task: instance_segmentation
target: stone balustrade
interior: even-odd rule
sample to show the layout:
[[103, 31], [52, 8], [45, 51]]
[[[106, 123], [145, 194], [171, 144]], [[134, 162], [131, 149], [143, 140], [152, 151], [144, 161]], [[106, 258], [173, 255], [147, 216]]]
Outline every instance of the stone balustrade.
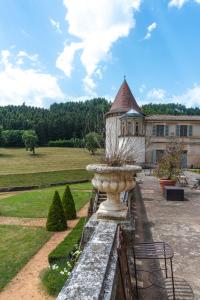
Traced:
[[[116, 294], [118, 295], [118, 299], [123, 299], [123, 297], [120, 298], [121, 291], [118, 282], [118, 277], [119, 273], [117, 259], [116, 239], [117, 227], [118, 224], [122, 224], [128, 240], [131, 244], [134, 234], [134, 223], [132, 217], [129, 212], [127, 219], [123, 221], [105, 220], [98, 219], [95, 213], [88, 222], [85, 227], [83, 240], [83, 244], [85, 245], [84, 249], [78, 261], [65, 285], [59, 294], [57, 300], [107, 300], [116, 299]], [[129, 202], [132, 195], [129, 195]]]

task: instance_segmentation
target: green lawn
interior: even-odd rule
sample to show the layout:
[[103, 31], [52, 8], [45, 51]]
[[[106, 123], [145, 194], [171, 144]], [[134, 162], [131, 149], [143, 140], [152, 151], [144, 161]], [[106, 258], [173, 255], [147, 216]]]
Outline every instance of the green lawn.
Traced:
[[43, 185], [51, 183], [57, 183], [65, 181], [76, 181], [84, 179], [91, 179], [92, 174], [83, 169], [84, 170], [80, 169], [80, 170], [76, 169], [76, 170], [54, 171], [50, 172], [34, 173], [24, 174], [20, 174], [0, 175], [0, 187], [24, 186], [35, 185]]
[[[47, 217], [49, 207], [53, 198], [54, 192], [56, 190], [58, 190], [61, 197], [66, 186], [61, 186], [59, 187], [47, 188], [45, 189], [26, 192], [21, 193], [11, 197], [0, 200], [0, 215], [6, 216], [23, 217]], [[85, 205], [89, 201], [91, 192], [84, 192], [80, 190], [83, 189], [87, 189], [92, 187], [89, 183], [85, 183], [87, 184], [71, 185], [72, 196], [73, 195], [77, 211]], [[76, 188], [77, 190], [72, 190]]]
[[85, 169], [86, 165], [90, 163], [98, 161], [99, 155], [92, 156], [86, 149], [74, 148], [59, 148], [47, 147], [44, 147], [36, 149], [36, 155], [33, 155], [26, 151], [25, 148], [0, 148], [0, 175], [32, 173], [44, 172], [66, 170]]
[[45, 229], [41, 228], [24, 227], [11, 225], [0, 225], [0, 290], [9, 282], [28, 261], [50, 237], [51, 233], [45, 231]]

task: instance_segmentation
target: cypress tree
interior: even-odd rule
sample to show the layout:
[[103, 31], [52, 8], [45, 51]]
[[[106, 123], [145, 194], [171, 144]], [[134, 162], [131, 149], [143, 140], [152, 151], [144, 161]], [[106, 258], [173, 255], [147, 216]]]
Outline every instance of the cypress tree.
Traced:
[[64, 231], [67, 227], [67, 223], [65, 218], [65, 214], [63, 209], [62, 204], [58, 191], [55, 191], [53, 200], [51, 205], [49, 209], [46, 226], [47, 231], [54, 231], [52, 232], [60, 231]]
[[74, 200], [70, 190], [69, 186], [67, 185], [64, 192], [62, 199], [62, 203], [66, 219], [69, 220], [76, 219], [76, 210]]

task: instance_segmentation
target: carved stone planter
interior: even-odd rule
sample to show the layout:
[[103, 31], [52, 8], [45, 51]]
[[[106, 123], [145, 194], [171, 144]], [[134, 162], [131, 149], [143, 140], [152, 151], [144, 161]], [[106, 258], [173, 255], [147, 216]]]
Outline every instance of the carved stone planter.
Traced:
[[120, 202], [120, 193], [123, 192], [128, 191], [134, 188], [136, 184], [134, 177], [133, 177], [136, 173], [141, 171], [141, 167], [133, 165], [126, 165], [118, 167], [114, 167], [102, 164], [91, 164], [93, 165], [88, 165], [86, 169], [89, 171], [94, 172], [94, 178], [92, 179], [92, 183], [95, 188], [102, 192], [107, 192], [107, 200], [101, 203], [99, 208], [97, 212], [97, 216], [98, 218], [122, 220], [126, 218], [127, 212], [127, 207]]

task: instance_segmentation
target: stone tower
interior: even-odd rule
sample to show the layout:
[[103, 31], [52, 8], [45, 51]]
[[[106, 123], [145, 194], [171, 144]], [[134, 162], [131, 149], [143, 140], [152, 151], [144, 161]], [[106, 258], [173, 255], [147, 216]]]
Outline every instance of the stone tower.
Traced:
[[145, 163], [145, 136], [144, 119], [144, 115], [141, 110], [136, 101], [130, 89], [125, 78], [117, 94], [109, 112], [106, 115], [106, 151], [108, 154], [114, 151], [118, 146], [126, 144], [129, 149], [129, 160], [135, 161], [137, 163]]

